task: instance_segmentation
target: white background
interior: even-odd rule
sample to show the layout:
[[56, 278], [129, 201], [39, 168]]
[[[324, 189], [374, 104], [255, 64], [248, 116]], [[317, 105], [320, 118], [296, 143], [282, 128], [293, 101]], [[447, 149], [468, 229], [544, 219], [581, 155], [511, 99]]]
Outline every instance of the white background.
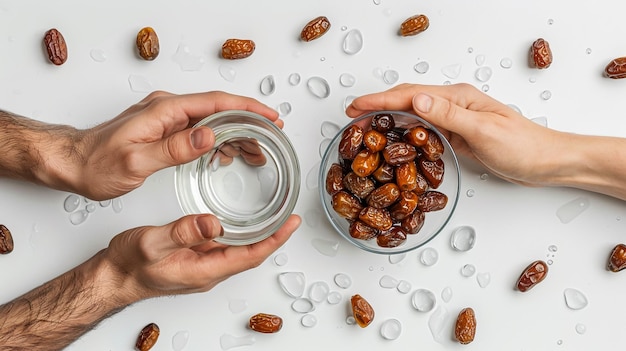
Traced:
[[[143, 301], [107, 320], [67, 349], [76, 350], [131, 350], [140, 328], [155, 321], [163, 332], [154, 350], [172, 350], [171, 339], [178, 331], [189, 331], [187, 350], [219, 350], [221, 335], [248, 336], [247, 319], [258, 311], [281, 315], [286, 323], [277, 335], [256, 335], [256, 343], [240, 350], [364, 350], [385, 348], [391, 350], [581, 350], [618, 348], [623, 345], [626, 274], [606, 272], [605, 266], [612, 247], [625, 240], [626, 209], [622, 201], [573, 189], [530, 189], [500, 181], [493, 176], [481, 181], [482, 169], [462, 159], [461, 197], [455, 214], [446, 229], [428, 245], [440, 253], [439, 263], [427, 268], [418, 261], [421, 249], [408, 254], [402, 262], [391, 265], [387, 257], [363, 252], [339, 238], [322, 215], [317, 190], [306, 186], [306, 175], [319, 163], [320, 125], [327, 120], [343, 126], [348, 121], [343, 112], [343, 98], [391, 88], [374, 72], [393, 68], [400, 73], [400, 82], [440, 84], [447, 80], [483, 86], [474, 77], [476, 55], [486, 55], [485, 65], [493, 68], [488, 94], [506, 103], [518, 106], [527, 118], [546, 117], [550, 128], [573, 132], [626, 137], [623, 102], [626, 81], [605, 79], [601, 72], [611, 59], [626, 55], [623, 27], [624, 2], [616, 0], [579, 4], [562, 1], [426, 0], [336, 1], [117, 1], [0, 1], [0, 108], [34, 118], [86, 128], [111, 118], [146, 95], [129, 89], [128, 76], [139, 75], [150, 81], [153, 88], [178, 93], [218, 90], [254, 97], [271, 106], [290, 101], [294, 110], [284, 117], [285, 130], [298, 151], [303, 172], [301, 196], [295, 212], [308, 219], [281, 251], [290, 260], [280, 268], [270, 259], [259, 268], [229, 279], [208, 293]], [[0, 222], [13, 231], [16, 251], [0, 258], [0, 301], [5, 302], [79, 264], [105, 246], [113, 235], [133, 226], [163, 224], [181, 216], [173, 187], [173, 168], [155, 174], [141, 188], [123, 197], [122, 213], [99, 207], [82, 225], [71, 225], [62, 204], [67, 194], [11, 180], [0, 180]], [[344, 296], [340, 305], [319, 304], [314, 312], [319, 324], [311, 329], [300, 326], [300, 315], [290, 309], [291, 300], [277, 285], [277, 275], [286, 271], [304, 272], [308, 282], [324, 281]], [[412, 282], [413, 289], [428, 288], [438, 296], [437, 304], [451, 315], [443, 342], [435, 342], [428, 328], [429, 313], [420, 313], [411, 308], [410, 295], [379, 287], [378, 280], [385, 274]], [[455, 315], [465, 306], [476, 310], [478, 329], [474, 343], [462, 347], [449, 337]], [[523, 268], [536, 259], [553, 259], [547, 279], [524, 295], [512, 289]], [[60, 68], [47, 62], [41, 43], [45, 30], [59, 28], [68, 43], [69, 60]], [[345, 323], [350, 295], [359, 293], [376, 309], [376, 319], [366, 330]], [[134, 42], [138, 29], [151, 25], [160, 36], [161, 54], [154, 62], [142, 61], [135, 53]], [[253, 55], [245, 60], [227, 62], [218, 57], [221, 45], [226, 38], [252, 38], [258, 47]], [[527, 67], [529, 45], [541, 36], [550, 42], [555, 63], [543, 72]], [[458, 225], [473, 225], [479, 234], [475, 248], [467, 253], [454, 252], [449, 245], [449, 233]], [[328, 34], [308, 44], [297, 40], [302, 26], [318, 15], [326, 15], [333, 24]], [[414, 37], [403, 38], [396, 35], [401, 21], [420, 12], [430, 17], [430, 29]], [[188, 46], [192, 53], [205, 56], [206, 62], [200, 71], [183, 72], [172, 58], [180, 44]], [[557, 208], [581, 196], [591, 201], [588, 209], [566, 225], [556, 217]], [[343, 27], [362, 30], [366, 46], [355, 56], [342, 53]], [[331, 96], [321, 100], [308, 93], [305, 80], [312, 76], [324, 77], [331, 85]], [[590, 305], [576, 312], [567, 308], [562, 294], [565, 288], [575, 288], [586, 294]], [[382, 321], [396, 317], [403, 325], [402, 335], [395, 341], [384, 340], [378, 332]], [[475, 264], [478, 272], [491, 274], [491, 284], [480, 288], [475, 277], [464, 278], [458, 272], [465, 263]], [[316, 237], [340, 242], [336, 257], [321, 255], [310, 243]], [[258, 88], [261, 78], [271, 74], [278, 81], [275, 94], [263, 97]], [[334, 285], [333, 276], [340, 271], [353, 277], [353, 285], [345, 291]], [[220, 65], [231, 65], [238, 74], [233, 82], [226, 81], [217, 73]], [[463, 65], [457, 79], [445, 78], [440, 69], [453, 64]], [[244, 299], [249, 307], [242, 313], [232, 313], [227, 306], [232, 299]], [[356, 85], [348, 89], [339, 85], [339, 75], [346, 72], [356, 76]], [[412, 69], [421, 59], [430, 62], [430, 70], [421, 76]], [[94, 48], [106, 52], [106, 62], [95, 62], [89, 55]], [[304, 81], [294, 88], [287, 83], [287, 77], [297, 71]], [[440, 296], [445, 287], [452, 288], [453, 298], [445, 303]], [[505, 57], [513, 60], [513, 68], [503, 69], [498, 63]], [[579, 322], [588, 328], [582, 336], [574, 330]], [[550, 244], [559, 247], [553, 257], [547, 257]], [[547, 102], [539, 96], [546, 89], [553, 93]], [[465, 196], [468, 189], [476, 191], [473, 197]]]

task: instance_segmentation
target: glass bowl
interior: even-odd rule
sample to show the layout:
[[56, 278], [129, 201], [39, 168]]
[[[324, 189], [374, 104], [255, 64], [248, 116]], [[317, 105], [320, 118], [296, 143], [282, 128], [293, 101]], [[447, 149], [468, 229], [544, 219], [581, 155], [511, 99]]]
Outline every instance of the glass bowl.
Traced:
[[[400, 111], [377, 111], [360, 116], [340, 130], [330, 143], [322, 158], [319, 174], [319, 191], [325, 214], [332, 225], [339, 234], [351, 243], [368, 252], [380, 254], [397, 254], [407, 252], [423, 246], [439, 234], [449, 221], [455, 210], [458, 201], [460, 189], [460, 172], [457, 158], [455, 153], [446, 139], [434, 126], [416, 115]], [[350, 164], [341, 158], [339, 151], [339, 147], [344, 131], [355, 125], [361, 127], [365, 133], [371, 129], [372, 118], [380, 114], [387, 114], [392, 116], [395, 122], [396, 133], [417, 126], [421, 126], [434, 132], [442, 142], [444, 152], [440, 155], [445, 169], [441, 183], [434, 189], [431, 185], [427, 191], [435, 191], [445, 194], [447, 198], [447, 203], [443, 209], [424, 212], [423, 226], [414, 234], [407, 234], [406, 239], [399, 245], [392, 247], [383, 247], [378, 244], [378, 237], [383, 230], [377, 230], [374, 238], [367, 240], [352, 237], [350, 233], [350, 225], [354, 222], [338, 214], [333, 207], [333, 196], [327, 191], [326, 180], [329, 170], [334, 163], [342, 165], [342, 177], [351, 171]], [[357, 198], [363, 207], [367, 207], [367, 197]], [[373, 179], [376, 188], [383, 184]], [[394, 220], [394, 227], [399, 227], [399, 222]], [[417, 166], [418, 172], [421, 167]], [[372, 179], [372, 175], [367, 177]], [[386, 208], [390, 209], [393, 205]]]
[[293, 146], [282, 130], [265, 117], [248, 111], [230, 110], [216, 113], [198, 122], [194, 127], [206, 126], [212, 129], [216, 138], [214, 148], [204, 155], [190, 163], [177, 166], [175, 172], [175, 184], [178, 201], [184, 213], [189, 214], [211, 213], [219, 219], [224, 229], [224, 235], [215, 239], [218, 242], [230, 245], [248, 245], [262, 240], [273, 234], [287, 219], [295, 207], [300, 188], [300, 166]]

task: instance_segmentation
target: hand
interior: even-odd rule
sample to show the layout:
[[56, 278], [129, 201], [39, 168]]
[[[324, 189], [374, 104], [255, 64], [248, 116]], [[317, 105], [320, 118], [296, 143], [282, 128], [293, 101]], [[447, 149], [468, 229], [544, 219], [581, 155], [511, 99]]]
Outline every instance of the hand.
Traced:
[[84, 136], [77, 146], [83, 159], [76, 172], [67, 172], [69, 187], [73, 191], [94, 200], [108, 199], [122, 195], [140, 186], [148, 176], [161, 169], [189, 162], [208, 152], [215, 145], [214, 133], [207, 127], [189, 128], [201, 119], [216, 112], [232, 109], [248, 110], [262, 115], [273, 121], [280, 127], [284, 124], [279, 120], [277, 112], [253, 99], [220, 92], [213, 92], [184, 95], [176, 95], [164, 92], [154, 92], [113, 119], [84, 132]]
[[213, 240], [221, 234], [222, 229], [216, 217], [212, 215], [189, 215], [169, 224], [159, 227], [140, 227], [126, 231], [114, 237], [103, 254], [119, 277], [113, 279], [122, 282], [125, 289], [117, 289], [126, 296], [117, 297], [129, 303], [142, 299], [164, 295], [183, 294], [207, 291], [220, 282], [235, 274], [259, 265], [285, 242], [301, 223], [301, 219], [293, 214], [282, 227], [271, 236], [260, 242], [246, 246], [229, 246], [217, 243]]
[[470, 85], [460, 84], [445, 86], [431, 86], [403, 84], [384, 92], [363, 96], [355, 99], [346, 111], [348, 116], [355, 117], [370, 111], [383, 110], [400, 110], [415, 113], [428, 121], [441, 130], [457, 153], [475, 160], [492, 172], [502, 178], [512, 182], [532, 186], [547, 185], [554, 181], [554, 175], [558, 173], [559, 164], [556, 160], [562, 159], [567, 154], [569, 134], [558, 132], [541, 126], [524, 117], [509, 107], [497, 101]]

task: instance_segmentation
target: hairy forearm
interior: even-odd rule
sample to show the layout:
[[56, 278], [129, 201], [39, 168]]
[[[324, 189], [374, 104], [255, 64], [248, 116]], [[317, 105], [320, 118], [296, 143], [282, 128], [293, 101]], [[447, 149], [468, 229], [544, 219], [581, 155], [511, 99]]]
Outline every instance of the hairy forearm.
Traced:
[[26, 180], [61, 190], [70, 190], [71, 179], [76, 176], [74, 165], [82, 163], [83, 156], [77, 147], [85, 134], [71, 126], [48, 124], [0, 110], [0, 176]]
[[0, 349], [10, 351], [35, 351], [40, 350], [50, 351], [63, 349], [83, 334], [94, 328], [100, 321], [127, 306], [130, 302], [116, 298], [115, 291], [119, 291], [121, 286], [105, 262], [101, 258], [102, 252], [91, 259], [74, 269], [0, 307]]

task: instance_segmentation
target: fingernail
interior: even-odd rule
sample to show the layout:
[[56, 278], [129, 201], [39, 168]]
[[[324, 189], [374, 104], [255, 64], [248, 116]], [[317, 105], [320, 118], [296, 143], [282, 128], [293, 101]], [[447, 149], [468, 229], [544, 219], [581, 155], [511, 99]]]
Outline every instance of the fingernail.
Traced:
[[433, 103], [433, 99], [429, 96], [425, 94], [421, 93], [416, 95], [415, 95], [413, 99], [413, 105], [415, 109], [419, 112], [426, 113], [430, 112]]
[[196, 149], [199, 149], [204, 148], [206, 143], [203, 131], [200, 129], [196, 128], [191, 134], [190, 139], [191, 137], [191, 142], [192, 146]]

